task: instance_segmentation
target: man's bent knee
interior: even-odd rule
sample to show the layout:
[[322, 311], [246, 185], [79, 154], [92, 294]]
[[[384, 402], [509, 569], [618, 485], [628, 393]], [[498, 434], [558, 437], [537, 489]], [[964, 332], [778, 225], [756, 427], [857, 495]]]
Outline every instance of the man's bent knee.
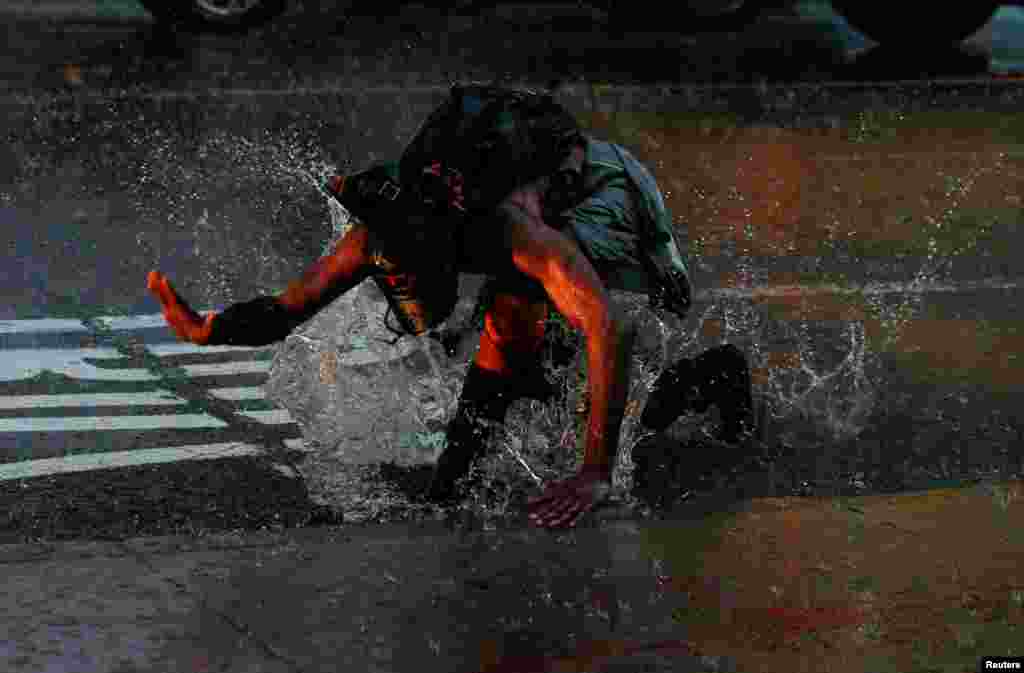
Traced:
[[485, 316], [485, 324], [476, 361], [482, 369], [501, 374], [516, 374], [523, 368], [533, 364], [532, 360], [538, 356], [544, 337], [548, 306], [546, 302], [538, 302], [514, 295], [498, 294]]

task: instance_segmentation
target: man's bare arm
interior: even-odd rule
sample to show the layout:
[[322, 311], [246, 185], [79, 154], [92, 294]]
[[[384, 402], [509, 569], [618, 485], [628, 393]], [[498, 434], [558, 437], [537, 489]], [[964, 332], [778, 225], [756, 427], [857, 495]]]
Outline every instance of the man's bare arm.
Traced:
[[330, 253], [318, 259], [298, 279], [294, 281], [277, 297], [262, 297], [229, 307], [211, 322], [210, 344], [261, 346], [283, 340], [297, 327], [309, 319], [332, 301], [352, 288], [368, 276], [371, 269], [368, 252], [368, 231], [364, 225], [354, 225]]
[[265, 296], [232, 305], [221, 312], [200, 316], [176, 292], [167, 278], [157, 271], [149, 273], [147, 285], [161, 303], [164, 317], [180, 339], [201, 345], [223, 345], [262, 346], [282, 340], [294, 329], [339, 296], [366, 278], [371, 269], [368, 252], [368, 232], [364, 226], [355, 225], [329, 254], [319, 259], [277, 297]]
[[301, 277], [291, 282], [277, 298], [278, 302], [292, 315], [305, 321], [335, 299], [362, 282], [370, 273], [368, 246], [369, 233], [365, 225], [355, 224], [328, 255], [320, 258], [304, 271]]
[[584, 334], [587, 346], [588, 378], [591, 404], [584, 455], [584, 470], [598, 472], [603, 479], [610, 480], [618, 446], [618, 438], [627, 398], [632, 331], [623, 318], [615, 314], [607, 292], [596, 271], [576, 244], [560, 232], [545, 224], [541, 215], [540, 190], [528, 187], [515, 192], [499, 208], [506, 222], [506, 243], [510, 249], [515, 267], [541, 282], [556, 307], [572, 325]]

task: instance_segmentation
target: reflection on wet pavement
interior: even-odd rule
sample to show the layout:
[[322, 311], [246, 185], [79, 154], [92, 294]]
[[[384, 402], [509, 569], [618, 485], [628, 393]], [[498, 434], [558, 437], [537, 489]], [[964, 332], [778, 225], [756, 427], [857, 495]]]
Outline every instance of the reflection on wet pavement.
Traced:
[[[521, 673], [602, 670], [631, 670], [645, 664], [657, 671], [729, 671], [730, 661], [695, 649], [673, 613], [686, 604], [683, 596], [672, 593], [657, 580], [662, 561], [646, 544], [647, 535], [633, 523], [618, 523], [556, 535], [534, 530], [511, 528], [490, 532], [466, 530], [444, 533], [435, 526], [402, 528], [388, 526], [359, 532], [349, 538], [350, 552], [326, 556], [307, 545], [305, 571], [290, 576], [285, 589], [276, 578], [270, 585], [279, 589], [267, 593], [267, 578], [275, 577], [301, 551], [285, 548], [257, 555], [243, 551], [234, 557], [225, 576], [198, 568], [191, 570], [191, 584], [206, 595], [209, 607], [243, 623], [255, 639], [268, 643], [282, 658], [301, 665], [313, 652], [332, 644], [352, 669], [367, 670], [418, 670], [426, 660], [437, 670]], [[274, 626], [296, 620], [309, 625], [301, 635]]]
[[[909, 472], [946, 478], [954, 470], [1013, 466], [1016, 455], [1004, 450], [1014, 413], [1008, 397], [1018, 382], [1015, 322], [1021, 182], [1017, 96], [1013, 88], [900, 92], [895, 89], [838, 92], [796, 87], [645, 93], [642, 88], [566, 87], [560, 94], [593, 132], [633, 148], [658, 177], [691, 256], [698, 301], [687, 323], [666, 327], [670, 352], [685, 355], [727, 340], [741, 345], [751, 359], [758, 393], [767, 408], [770, 441], [793, 452], [792, 481], [837, 485], [859, 473], [875, 487], [904, 483]], [[106, 313], [146, 301], [130, 280], [161, 264], [193, 301], [215, 305], [272, 290], [319, 252], [330, 233], [328, 210], [315, 186], [332, 169], [397, 150], [443, 90], [408, 90], [396, 104], [396, 91], [236, 98], [206, 104], [190, 96], [68, 100], [56, 96], [11, 107], [10, 121], [21, 129], [5, 149], [13, 180], [3, 193], [7, 214], [23, 224], [42, 218], [47, 226], [15, 227], [20, 260], [47, 269], [46, 290], [79, 306], [101, 303]], [[520, 426], [504, 439], [545, 479], [572, 466], [575, 416], [571, 409], [514, 410]], [[104, 250], [118, 265], [66, 264], [58, 246], [85, 232], [91, 240], [74, 251]], [[672, 432], [682, 446], [708, 447], [703, 429], [716, 422], [713, 416], [682, 420]], [[646, 387], [666, 350], [653, 336], [632, 394], [641, 409]], [[489, 468], [502, 471], [509, 490], [523, 487], [523, 471], [502, 448]], [[619, 483], [629, 484], [629, 447], [637, 440], [635, 420], [627, 419]], [[309, 461], [309, 468], [332, 474], [347, 468], [327, 455]], [[356, 478], [333, 478], [325, 500], [335, 502]], [[662, 328], [635, 299], [625, 300], [656, 336]], [[41, 301], [30, 309], [52, 314], [64, 306]], [[357, 496], [369, 502], [377, 498], [374, 484]]]
[[[98, 536], [236, 526], [301, 525], [309, 500], [306, 483], [324, 484], [312, 499], [332, 506], [348, 523], [449, 517], [458, 531], [414, 551], [402, 535], [350, 563], [304, 558], [314, 573], [286, 576], [287, 591], [265, 591], [282, 572], [270, 558], [200, 581], [211, 606], [245, 613], [250, 629], [300, 663], [314, 642], [374, 663], [347, 668], [420, 670], [426, 660], [482, 671], [631, 670], [699, 670], [693, 652], [728, 653], [755, 641], [766, 648], [790, 647], [810, 632], [837, 633], [857, 646], [920, 621], [939, 631], [926, 608], [895, 604], [907, 616], [880, 622], [882, 588], [872, 585], [864, 549], [888, 551], [918, 540], [942, 502], [925, 497], [906, 509], [882, 503], [883, 518], [834, 519], [792, 507], [781, 496], [879, 493], [1021, 470], [1019, 335], [1021, 172], [1019, 94], [1010, 89], [839, 92], [805, 88], [679, 89], [676, 93], [580, 86], [562, 92], [594, 133], [628, 144], [656, 173], [687, 242], [699, 295], [688, 321], [666, 327], [627, 297], [652, 334], [641, 353], [616, 481], [622, 499], [577, 531], [555, 534], [522, 529], [522, 497], [536, 488], [513, 455], [550, 480], [574, 468], [579, 420], [572, 394], [559, 406], [519, 405], [485, 466], [487, 490], [453, 513], [417, 506], [374, 469], [354, 469], [332, 445], [304, 463], [319, 479], [284, 480], [256, 461], [126, 475], [142, 494], [86, 478], [60, 482], [78, 499], [91, 490], [117, 491], [130, 503], [112, 505]], [[11, 82], [48, 91], [25, 100], [5, 98], [11, 130], [3, 149], [2, 215], [26, 284], [4, 299], [13, 306], [34, 291], [32, 309], [52, 315], [64, 310], [147, 312], [140, 286], [146, 270], [163, 265], [196, 303], [219, 304], [273, 290], [323, 248], [331, 217], [316, 191], [326, 173], [396, 151], [438, 93], [416, 88], [452, 76], [575, 77], [577, 67], [606, 81], [637, 81], [627, 64], [653, 55], [650, 79], [714, 78], [740, 66], [756, 80], [819, 80], [838, 69], [842, 50], [825, 38], [785, 47], [764, 25], [751, 32], [752, 48], [701, 52], [708, 39], [650, 38], [655, 45], [600, 45], [594, 35], [580, 35], [578, 52], [494, 20], [488, 30], [510, 33], [505, 52], [472, 58], [486, 31], [417, 42], [371, 28], [373, 17], [333, 35], [334, 23], [297, 40], [283, 28], [236, 41], [180, 36], [158, 44], [131, 34], [81, 34], [49, 62], [8, 74]], [[740, 344], [750, 357], [773, 460], [685, 497], [678, 481], [667, 480], [659, 509], [628, 492], [637, 413], [663, 355], [696, 353], [724, 340]], [[886, 80], [910, 73], [977, 74], [985, 63], [968, 49], [914, 57], [891, 50], [868, 53], [843, 72]], [[978, 549], [1013, 530], [1009, 494], [1001, 511], [976, 502], [932, 530], [936, 539]], [[670, 434], [668, 462], [684, 477], [695, 453], [722, 450], [710, 439], [713, 413], [681, 420]], [[971, 588], [966, 610], [1014, 609], [1006, 598], [1021, 590], [1009, 545], [998, 558], [1002, 584]], [[10, 511], [43, 536], [80, 534], [87, 526], [69, 514], [32, 522], [35, 504], [57, 493], [42, 486]], [[325, 354], [314, 375], [323, 387], [344, 382], [336, 354]], [[871, 541], [827, 560], [813, 524], [845, 543]], [[818, 602], [818, 577], [849, 584], [852, 598]], [[222, 513], [205, 496], [224, 488], [251, 489]], [[578, 393], [579, 359], [556, 374]], [[956, 550], [937, 546], [918, 557], [917, 568]], [[279, 631], [284, 620], [310, 627], [292, 641]], [[756, 497], [762, 508], [742, 520], [732, 510]], [[989, 547], [974, 563], [991, 569], [998, 555]], [[416, 402], [431, 396], [430, 385], [409, 385]], [[943, 600], [963, 599], [965, 588], [944, 586]], [[747, 557], [723, 545], [745, 535]], [[434, 423], [444, 419], [443, 396], [435, 396]], [[273, 95], [224, 90], [276, 87]], [[98, 87], [123, 88], [115, 96], [92, 95]], [[875, 571], [891, 568], [884, 556], [870, 560]], [[413, 448], [422, 457], [437, 453], [432, 444]], [[47, 28], [18, 36], [23, 47]], [[227, 640], [213, 627], [197, 637]], [[161, 489], [177, 491], [163, 510]], [[350, 39], [364, 29], [379, 41]]]

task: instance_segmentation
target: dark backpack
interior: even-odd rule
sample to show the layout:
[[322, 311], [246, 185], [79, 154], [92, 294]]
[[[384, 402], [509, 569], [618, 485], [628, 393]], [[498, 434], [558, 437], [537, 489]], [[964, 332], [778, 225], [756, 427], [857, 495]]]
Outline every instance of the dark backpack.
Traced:
[[582, 132], [575, 118], [549, 95], [528, 90], [482, 85], [455, 85], [442, 105], [429, 115], [402, 154], [400, 161], [400, 179], [403, 186], [418, 192], [418, 197], [437, 214], [454, 211], [473, 213], [491, 210], [513, 190], [542, 176], [555, 173], [574, 145], [582, 140]]

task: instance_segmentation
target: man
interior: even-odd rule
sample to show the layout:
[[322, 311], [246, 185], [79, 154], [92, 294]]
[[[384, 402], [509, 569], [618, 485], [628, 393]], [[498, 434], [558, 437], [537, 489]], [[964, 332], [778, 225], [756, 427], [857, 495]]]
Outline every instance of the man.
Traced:
[[[457, 411], [447, 429], [447, 446], [435, 468], [429, 495], [435, 501], [449, 501], [459, 495], [456, 485], [483, 451], [488, 438], [486, 420], [503, 422], [510, 403], [521, 397], [545, 399], [550, 395], [538, 357], [551, 304], [586, 337], [589, 411], [582, 468], [575, 476], [550, 486], [530, 503], [530, 520], [544, 528], [572, 525], [604, 497], [610, 484], [628, 389], [633, 328], [609, 301], [609, 288], [646, 292], [654, 305], [685, 315], [690, 303], [689, 275], [671, 230], [671, 220], [652, 175], [626, 149], [585, 136], [569, 114], [549, 97], [525, 91], [481, 86], [454, 87], [445, 103], [430, 115], [399, 161], [329, 181], [327, 188], [352, 214], [356, 222], [338, 244], [277, 297], [260, 297], [202, 317], [181, 300], [162, 273], [150, 272], [148, 286], [161, 302], [166, 320], [181, 339], [199, 344], [263, 345], [278, 341], [346, 291], [371, 277], [382, 289], [405, 334], [428, 334], [448, 316], [455, 304], [458, 272], [486, 274], [492, 281], [480, 345], [463, 386]], [[728, 345], [676, 364], [658, 378], [641, 420], [646, 430], [662, 431], [683, 412], [718, 404], [723, 416], [723, 439], [737, 443], [751, 430], [750, 377], [744, 357]]]

